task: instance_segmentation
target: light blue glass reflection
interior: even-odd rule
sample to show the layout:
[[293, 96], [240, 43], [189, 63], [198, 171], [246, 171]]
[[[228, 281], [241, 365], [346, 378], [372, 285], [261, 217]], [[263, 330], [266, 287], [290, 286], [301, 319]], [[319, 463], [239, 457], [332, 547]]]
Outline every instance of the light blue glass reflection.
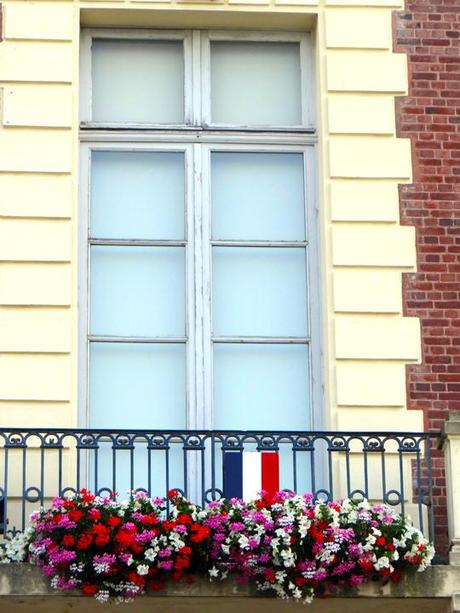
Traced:
[[120, 122], [174, 124], [182, 124], [184, 119], [184, 53], [182, 41], [122, 40], [94, 39], [92, 45], [92, 120], [100, 122]]
[[117, 152], [93, 151], [91, 159], [91, 236], [101, 238], [176, 239], [184, 239], [184, 201], [185, 195], [184, 154], [175, 152]]
[[136, 247], [92, 246], [91, 251], [90, 273], [91, 277], [90, 329], [92, 334], [102, 334], [126, 336], [183, 336], [185, 332], [185, 249], [181, 247]]
[[306, 264], [305, 250], [301, 248], [213, 247], [213, 332], [217, 336], [307, 336]]
[[[168, 489], [179, 488], [184, 491], [185, 487], [183, 473], [183, 452], [179, 445], [171, 444], [169, 451], [148, 449], [145, 439], [139, 436], [136, 441], [134, 450], [124, 449], [117, 449], [114, 454], [112, 442], [100, 442], [97, 456], [93, 453], [89, 459], [90, 490], [107, 495], [111, 490], [119, 493], [121, 499], [127, 498], [127, 492], [136, 489], [144, 489], [153, 496], [166, 497]], [[167, 465], [169, 469], [169, 483], [167, 479]], [[110, 423], [105, 427], [110, 427]]]
[[305, 240], [305, 210], [303, 153], [271, 153], [213, 152], [211, 160], [212, 213], [212, 233], [214, 239], [241, 240]]
[[300, 49], [299, 43], [231, 41], [212, 41], [211, 46], [211, 108], [212, 122], [247, 126], [280, 125], [298, 125], [302, 124]]
[[215, 427], [223, 429], [252, 429], [256, 430], [273, 429], [285, 430], [290, 429], [298, 430], [310, 428], [309, 375], [308, 347], [303, 345], [285, 345], [261, 344], [251, 345], [214, 343], [213, 373], [214, 383], [214, 411]]
[[91, 410], [89, 427], [100, 428], [176, 428], [181, 429], [186, 427], [186, 394], [185, 390], [186, 368], [186, 355], [185, 344], [140, 344], [118, 343], [90, 343], [90, 364], [89, 393]]

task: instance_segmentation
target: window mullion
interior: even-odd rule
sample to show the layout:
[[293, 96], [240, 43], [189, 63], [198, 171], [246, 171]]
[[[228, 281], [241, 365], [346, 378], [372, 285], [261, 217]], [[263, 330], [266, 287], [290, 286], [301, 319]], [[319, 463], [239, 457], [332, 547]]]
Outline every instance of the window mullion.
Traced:
[[202, 60], [201, 45], [201, 31], [193, 31], [191, 36], [190, 63], [191, 68], [190, 72], [191, 78], [192, 102], [192, 108], [191, 125], [197, 127], [201, 127], [202, 123], [202, 81], [204, 72], [201, 64]]
[[[190, 293], [190, 301], [194, 303], [193, 319], [190, 319], [190, 334], [193, 326], [194, 344], [190, 348], [190, 356], [194, 363], [193, 373], [190, 372], [189, 385], [189, 409], [188, 424], [189, 428], [203, 428], [204, 393], [203, 340], [202, 326], [203, 316], [203, 303], [202, 299], [203, 287], [201, 255], [202, 247], [202, 219], [201, 202], [202, 198], [201, 179], [201, 153], [199, 145], [193, 145], [192, 151], [193, 161], [193, 171], [191, 179], [190, 194], [191, 217], [193, 218], [193, 232], [189, 229], [189, 262], [190, 266], [188, 276], [192, 283], [189, 287]], [[192, 393], [194, 398], [192, 402]]]
[[201, 200], [202, 214], [202, 243], [201, 248], [202, 268], [203, 290], [202, 294], [203, 314], [202, 324], [203, 340], [204, 395], [203, 400], [204, 413], [203, 418], [203, 427], [212, 428], [214, 424], [213, 406], [212, 367], [212, 281], [211, 232], [211, 194], [210, 161], [211, 157], [210, 146], [200, 146], [202, 163], [201, 182], [202, 196]]

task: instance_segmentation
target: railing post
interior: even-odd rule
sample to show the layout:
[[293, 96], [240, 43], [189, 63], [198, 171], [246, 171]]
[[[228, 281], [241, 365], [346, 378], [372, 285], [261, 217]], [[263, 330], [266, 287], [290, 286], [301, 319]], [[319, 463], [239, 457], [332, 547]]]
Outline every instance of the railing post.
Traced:
[[460, 411], [450, 412], [448, 420], [444, 423], [444, 440], [443, 447], [445, 455], [445, 466], [447, 486], [447, 498], [448, 520], [450, 546], [449, 559], [449, 564], [457, 566], [460, 566]]

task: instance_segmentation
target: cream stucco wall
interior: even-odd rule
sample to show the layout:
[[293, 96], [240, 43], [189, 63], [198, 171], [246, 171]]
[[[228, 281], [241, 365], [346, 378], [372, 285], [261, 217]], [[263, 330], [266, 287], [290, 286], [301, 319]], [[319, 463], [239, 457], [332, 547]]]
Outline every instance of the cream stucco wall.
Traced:
[[2, 97], [0, 144], [0, 425], [4, 426], [70, 426], [77, 423], [78, 379], [78, 114], [80, 21], [85, 25], [216, 26], [293, 29], [313, 28], [316, 32], [317, 97], [319, 144], [319, 191], [323, 337], [326, 426], [331, 429], [369, 429], [422, 430], [422, 418], [418, 412], [406, 410], [405, 365], [420, 360], [419, 321], [402, 315], [401, 273], [413, 270], [416, 263], [414, 230], [399, 225], [397, 183], [411, 181], [410, 142], [395, 137], [394, 96], [405, 94], [407, 85], [406, 56], [392, 52], [391, 11], [403, 8], [399, 0], [211, 0], [207, 2], [132, 0], [78, 2], [70, 0], [41, 1], [9, 0], [4, 3], [4, 40], [0, 45], [0, 90]]

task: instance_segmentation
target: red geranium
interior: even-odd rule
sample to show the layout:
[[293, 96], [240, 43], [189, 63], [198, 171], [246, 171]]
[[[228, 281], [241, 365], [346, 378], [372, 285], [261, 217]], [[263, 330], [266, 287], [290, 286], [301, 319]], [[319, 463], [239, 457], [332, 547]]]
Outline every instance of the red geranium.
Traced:
[[98, 591], [98, 587], [95, 585], [91, 583], [84, 583], [82, 587], [82, 591], [85, 596], [92, 596]]
[[92, 544], [93, 540], [91, 533], [83, 533], [79, 538], [77, 542], [77, 549], [82, 550], [86, 549]]
[[75, 509], [73, 509], [68, 512], [69, 519], [74, 522], [77, 523], [84, 515], [84, 514], [81, 510]]
[[73, 547], [75, 544], [75, 539], [73, 535], [69, 534], [65, 534], [62, 539], [62, 542], [65, 547]]

